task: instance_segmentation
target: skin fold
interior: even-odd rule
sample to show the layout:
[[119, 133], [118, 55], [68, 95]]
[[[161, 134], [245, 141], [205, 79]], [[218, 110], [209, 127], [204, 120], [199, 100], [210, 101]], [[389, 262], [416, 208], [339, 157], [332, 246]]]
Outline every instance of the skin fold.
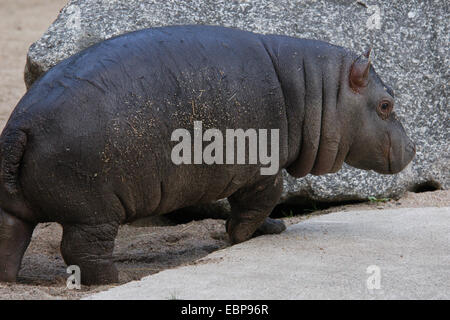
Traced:
[[355, 167], [387, 174], [399, 172], [412, 160], [416, 149], [392, 110], [394, 103], [393, 91], [384, 84], [375, 72], [367, 56], [359, 56], [346, 49], [319, 41], [272, 35], [261, 35], [229, 28], [206, 26], [178, 26], [148, 29], [119, 36], [97, 44], [61, 62], [36, 81], [15, 108], [0, 138], [0, 281], [15, 281], [22, 258], [36, 223], [54, 221], [64, 226], [61, 252], [66, 263], [80, 266], [83, 284], [111, 283], [119, 280], [111, 257], [119, 225], [147, 216], [167, 213], [176, 209], [226, 198], [230, 201], [232, 213], [227, 223], [227, 231], [233, 243], [245, 241], [255, 233], [279, 233], [285, 229], [283, 222], [266, 218], [278, 202], [282, 189], [282, 175], [260, 175], [261, 164], [210, 164], [175, 165], [170, 158], [172, 148], [171, 133], [178, 128], [193, 130], [193, 121], [202, 121], [203, 129], [279, 129], [279, 166], [295, 177], [339, 171], [344, 161]]

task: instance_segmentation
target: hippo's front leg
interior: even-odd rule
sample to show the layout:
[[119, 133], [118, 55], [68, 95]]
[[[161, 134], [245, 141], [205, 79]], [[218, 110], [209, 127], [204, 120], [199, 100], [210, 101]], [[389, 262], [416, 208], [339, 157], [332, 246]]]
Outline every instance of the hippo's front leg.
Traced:
[[61, 253], [67, 265], [75, 265], [79, 266], [81, 273], [81, 282], [86, 285], [99, 284], [105, 284], [114, 282], [118, 282], [118, 272], [113, 262], [113, 257], [114, 241], [118, 231], [119, 223], [107, 223], [103, 224], [92, 225], [82, 224], [67, 224], [63, 225], [63, 236], [61, 244]]
[[280, 173], [279, 175], [269, 177], [253, 185], [242, 188], [233, 194], [228, 198], [232, 210], [231, 215], [226, 225], [229, 236], [232, 243], [239, 243], [248, 240], [257, 231], [260, 233], [279, 233], [283, 231], [285, 227], [282, 221], [277, 221], [272, 219], [266, 220], [269, 215], [278, 202], [282, 191], [282, 178]]
[[286, 230], [286, 226], [284, 222], [282, 220], [278, 219], [274, 219], [267, 217], [264, 221], [262, 225], [258, 228], [254, 234], [254, 236], [256, 236], [268, 234], [278, 234]]

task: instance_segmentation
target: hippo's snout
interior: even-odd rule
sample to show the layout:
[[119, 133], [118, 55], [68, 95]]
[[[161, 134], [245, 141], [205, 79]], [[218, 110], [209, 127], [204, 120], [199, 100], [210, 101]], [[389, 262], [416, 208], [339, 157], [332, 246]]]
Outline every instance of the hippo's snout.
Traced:
[[389, 166], [389, 174], [393, 174], [397, 173], [401, 171], [411, 162], [414, 157], [416, 152], [416, 148], [415, 144], [412, 140], [406, 137], [407, 141], [405, 145], [399, 148], [395, 148], [392, 144], [391, 147], [389, 161], [390, 165]]
[[387, 123], [383, 123], [385, 127], [383, 134], [371, 134], [369, 129], [363, 132], [367, 135], [362, 134], [358, 135], [347, 156], [345, 162], [350, 165], [357, 168], [367, 170], [372, 170], [381, 174], [395, 174], [401, 171], [411, 162], [415, 155], [416, 151], [415, 143], [408, 137], [401, 123], [398, 120], [394, 119]]
[[409, 142], [405, 149], [402, 168], [399, 170], [401, 170], [405, 167], [411, 162], [414, 157], [416, 153], [416, 146], [414, 142], [410, 140], [409, 141]]
[[407, 147], [407, 153], [410, 154], [410, 160], [409, 158], [408, 163], [412, 160], [415, 155], [416, 151], [416, 148], [415, 143], [410, 140], [410, 141]]

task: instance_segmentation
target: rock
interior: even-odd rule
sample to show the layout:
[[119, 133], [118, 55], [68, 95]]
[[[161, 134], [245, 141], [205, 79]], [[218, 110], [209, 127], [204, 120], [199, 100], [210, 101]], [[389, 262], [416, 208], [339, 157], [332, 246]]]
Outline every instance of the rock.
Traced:
[[[302, 179], [291, 178], [285, 173], [283, 201], [301, 203], [307, 200], [330, 201], [365, 200], [369, 196], [381, 198], [398, 198], [406, 191], [423, 191], [449, 187], [450, 147], [449, 112], [447, 102], [448, 95], [449, 57], [448, 39], [450, 15], [447, 4], [443, 1], [436, 0], [430, 5], [418, 0], [377, 2], [325, 0], [295, 1], [281, 0], [213, 0], [172, 1], [166, 0], [74, 0], [69, 2], [42, 38], [29, 48], [25, 73], [25, 81], [28, 87], [42, 74], [61, 60], [101, 40], [130, 31], [149, 27], [176, 24], [209, 24], [231, 26], [262, 33], [272, 33], [319, 39], [350, 48], [359, 53], [373, 46], [373, 64], [382, 78], [394, 88], [397, 102], [396, 109], [408, 133], [417, 144], [417, 154], [412, 164], [400, 174], [389, 176], [358, 170], [346, 166], [338, 173], [317, 177], [309, 175]], [[224, 208], [221, 202], [219, 211]]]

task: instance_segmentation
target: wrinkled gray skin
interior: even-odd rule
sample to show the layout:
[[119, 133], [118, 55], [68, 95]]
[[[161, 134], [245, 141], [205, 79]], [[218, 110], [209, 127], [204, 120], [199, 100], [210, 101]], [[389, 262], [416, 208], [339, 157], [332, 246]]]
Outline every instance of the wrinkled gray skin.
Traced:
[[318, 41], [271, 35], [265, 36], [227, 28], [199, 26], [178, 26], [143, 30], [114, 38], [93, 46], [58, 64], [35, 83], [17, 105], [0, 137], [0, 281], [15, 281], [23, 255], [35, 226], [38, 222], [55, 221], [63, 226], [61, 252], [67, 264], [80, 266], [83, 284], [110, 283], [119, 279], [111, 257], [119, 225], [145, 216], [163, 214], [182, 207], [211, 202], [228, 196], [233, 211], [227, 223], [227, 231], [233, 243], [243, 242], [256, 233], [276, 233], [284, 230], [284, 224], [267, 218], [279, 199], [283, 184], [280, 175], [260, 176], [260, 165], [174, 165], [170, 159], [171, 149], [178, 142], [171, 142], [171, 133], [179, 127], [193, 131], [193, 120], [203, 120], [203, 129], [280, 129], [280, 168], [286, 168], [291, 175], [301, 177], [309, 173], [318, 175], [339, 170], [344, 161], [355, 167], [390, 174], [401, 171], [414, 157], [414, 147], [394, 113], [380, 109], [381, 101], [388, 101], [388, 110], [393, 104], [393, 92], [384, 85], [365, 56], [358, 56], [343, 48]]

